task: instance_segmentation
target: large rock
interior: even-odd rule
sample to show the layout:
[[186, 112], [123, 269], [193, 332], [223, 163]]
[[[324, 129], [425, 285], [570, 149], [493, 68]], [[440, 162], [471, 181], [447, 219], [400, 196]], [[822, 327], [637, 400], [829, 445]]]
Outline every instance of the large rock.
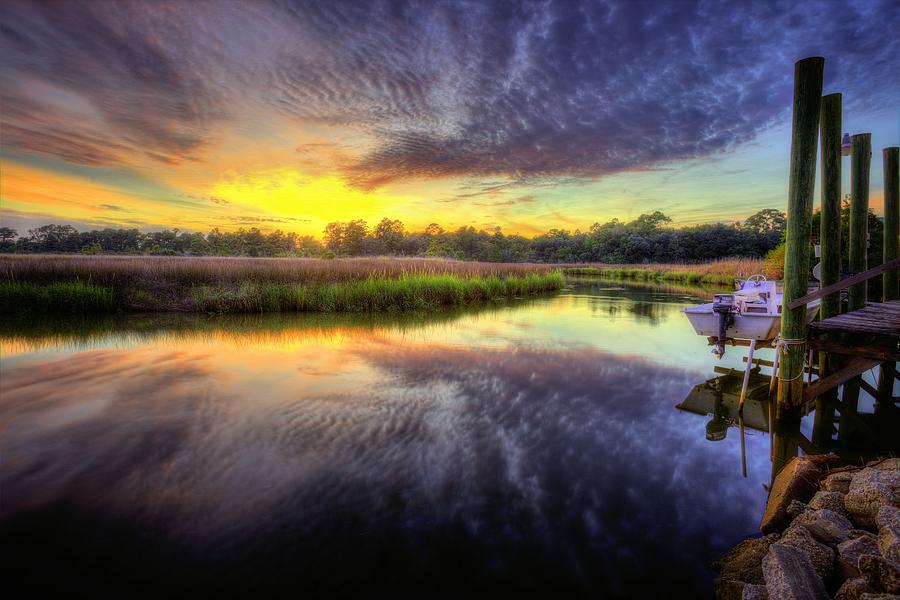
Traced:
[[717, 600], [743, 600], [743, 589], [748, 585], [745, 582], [718, 577], [714, 581], [714, 598]]
[[883, 506], [875, 517], [876, 525], [879, 529], [885, 527], [900, 527], [900, 508], [889, 506]]
[[869, 592], [861, 595], [860, 600], [900, 600], [900, 595], [895, 594], [881, 593], [873, 593]]
[[855, 578], [846, 580], [836, 593], [834, 600], [861, 600], [863, 594], [869, 590], [865, 580], [862, 578]]
[[736, 581], [754, 584], [761, 584], [765, 582], [762, 570], [762, 560], [771, 545], [779, 538], [776, 533], [758, 538], [752, 538], [744, 540], [736, 546], [723, 557], [712, 565], [719, 573], [723, 586], [725, 581]]
[[806, 511], [794, 520], [793, 525], [802, 525], [808, 530], [816, 540], [830, 546], [835, 546], [854, 537], [853, 524], [845, 517], [829, 509], [820, 509], [815, 511]]
[[769, 598], [767, 589], [765, 585], [746, 584], [743, 589], [741, 600], [768, 600]]
[[900, 565], [900, 528], [893, 526], [881, 527], [877, 538], [877, 546], [882, 556], [897, 565]]
[[892, 457], [889, 458], [871, 461], [865, 466], [872, 468], [884, 470], [900, 470], [900, 457]]
[[781, 600], [820, 600], [828, 597], [824, 584], [817, 574], [810, 559], [799, 549], [778, 543], [770, 545], [769, 551], [763, 559], [763, 571], [769, 596]]
[[792, 525], [782, 535], [778, 543], [794, 547], [802, 551], [810, 560], [813, 565], [817, 575], [823, 579], [827, 579], [832, 574], [835, 556], [834, 551], [828, 546], [817, 541], [803, 525]]
[[849, 487], [854, 473], [854, 471], [838, 471], [827, 476], [820, 481], [820, 486], [823, 491], [836, 492], [845, 494], [849, 491]]
[[860, 556], [867, 555], [879, 555], [879, 550], [875, 536], [867, 532], [866, 534], [844, 542], [837, 546], [838, 560], [838, 568], [845, 577], [855, 578], [860, 576], [858, 568], [858, 563]]
[[787, 510], [792, 501], [808, 502], [819, 488], [819, 481], [825, 473], [828, 466], [838, 460], [835, 455], [813, 455], [793, 458], [780, 472], [776, 477], [770, 490], [766, 508], [759, 528], [765, 533], [771, 533], [783, 529], [788, 523], [790, 519]]
[[857, 472], [853, 477], [849, 490], [844, 499], [845, 506], [851, 517], [858, 526], [871, 528], [875, 526], [875, 518], [881, 508], [885, 506], [896, 507], [900, 506], [900, 470], [872, 468], [868, 467]]
[[860, 573], [865, 580], [872, 591], [896, 594], [900, 593], [900, 569], [882, 556], [863, 555], [859, 559], [858, 565]]
[[849, 518], [849, 514], [846, 509], [844, 502], [844, 494], [837, 492], [819, 491], [812, 497], [807, 506], [808, 510], [828, 509]]

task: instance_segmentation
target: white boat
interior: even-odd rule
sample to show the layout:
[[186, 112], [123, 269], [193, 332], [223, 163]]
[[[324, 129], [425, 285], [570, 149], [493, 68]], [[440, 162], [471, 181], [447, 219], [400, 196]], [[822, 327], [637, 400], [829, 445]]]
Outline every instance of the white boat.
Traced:
[[[763, 275], [754, 275], [745, 280], [738, 280], [736, 284], [737, 290], [729, 294], [715, 294], [713, 302], [682, 309], [698, 335], [717, 338], [717, 343], [713, 353], [720, 357], [724, 354], [724, 342], [729, 339], [764, 341], [773, 340], [780, 332], [782, 305], [782, 281], [768, 281]], [[816, 300], [808, 303], [806, 317], [808, 323], [814, 319], [821, 301]]]

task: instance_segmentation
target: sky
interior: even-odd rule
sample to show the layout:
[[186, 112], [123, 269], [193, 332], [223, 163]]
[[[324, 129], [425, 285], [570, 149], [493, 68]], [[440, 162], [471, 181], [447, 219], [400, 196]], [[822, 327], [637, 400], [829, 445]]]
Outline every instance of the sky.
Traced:
[[[470, 226], [532, 236], [552, 228], [586, 230], [591, 224], [661, 210], [677, 225], [740, 220], [763, 208], [787, 209], [793, 63], [816, 54], [826, 57], [824, 93], [842, 92], [846, 133], [872, 132], [871, 207], [883, 210], [881, 148], [900, 143], [900, 13], [894, 0], [828, 0], [783, 2], [578, 0], [532, 2], [490, 1], [214, 1], [4, 0], [0, 5], [0, 224], [21, 230], [48, 223], [72, 224], [80, 229], [115, 227], [195, 230], [257, 228], [320, 236], [327, 222], [395, 217], [414, 230], [436, 221], [446, 229]], [[849, 157], [844, 160], [844, 191], [849, 190]]]

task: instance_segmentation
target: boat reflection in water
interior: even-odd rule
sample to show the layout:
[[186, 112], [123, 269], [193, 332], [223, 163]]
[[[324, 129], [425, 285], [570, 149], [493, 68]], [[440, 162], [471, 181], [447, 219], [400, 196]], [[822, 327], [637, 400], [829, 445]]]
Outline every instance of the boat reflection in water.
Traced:
[[[687, 396], [676, 408], [700, 415], [708, 415], [712, 417], [706, 427], [706, 438], [711, 441], [717, 441], [725, 439], [728, 427], [740, 427], [739, 402], [743, 375], [735, 370], [726, 374], [712, 378], [694, 387]], [[744, 427], [767, 433], [769, 418], [769, 404], [767, 398], [769, 378], [757, 373], [751, 376], [750, 385], [742, 416]]]

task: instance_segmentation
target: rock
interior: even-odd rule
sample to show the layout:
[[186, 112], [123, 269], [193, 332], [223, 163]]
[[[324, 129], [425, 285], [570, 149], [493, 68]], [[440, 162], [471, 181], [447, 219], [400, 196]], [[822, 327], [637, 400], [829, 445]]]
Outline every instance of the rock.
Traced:
[[900, 527], [890, 526], [880, 527], [877, 539], [877, 547], [883, 557], [899, 566], [900, 564]]
[[860, 596], [861, 600], [900, 600], [900, 595], [895, 594], [881, 593], [865, 593]]
[[743, 589], [747, 584], [745, 582], [727, 579], [722, 577], [719, 577], [714, 580], [714, 598], [717, 600], [742, 600], [743, 596]]
[[803, 525], [793, 525], [782, 534], [777, 543], [794, 547], [802, 551], [811, 561], [818, 576], [825, 580], [832, 574], [835, 556], [835, 552], [828, 546], [817, 541]]
[[798, 500], [792, 500], [786, 509], [786, 513], [789, 518], [793, 519], [800, 515], [806, 510], [807, 506], [806, 504]]
[[829, 509], [818, 509], [820, 510], [803, 512], [791, 525], [802, 525], [809, 531], [816, 540], [830, 546], [835, 546], [840, 543], [852, 538], [853, 525], [847, 518]]
[[867, 533], [866, 535], [860, 536], [842, 543], [837, 546], [838, 559], [838, 568], [844, 576], [855, 578], [860, 576], [858, 568], [858, 561], [860, 556], [867, 555], [878, 555], [879, 551], [876, 539], [874, 535]]
[[889, 506], [883, 506], [877, 514], [875, 519], [876, 525], [879, 529], [885, 527], [900, 527], [900, 508]]
[[871, 461], [865, 466], [872, 468], [883, 470], [900, 470], [900, 457], [892, 457], [885, 459]]
[[820, 482], [820, 486], [823, 491], [837, 492], [840, 493], [845, 494], [849, 491], [849, 487], [854, 473], [853, 471], [841, 471], [830, 474]]
[[742, 600], [768, 600], [769, 596], [765, 585], [748, 584], [744, 586], [742, 594]]
[[836, 593], [834, 600], [861, 600], [862, 595], [868, 591], [868, 588], [866, 582], [863, 578], [854, 578], [846, 580]]
[[848, 518], [850, 516], [846, 509], [844, 502], [844, 494], [837, 492], [819, 491], [812, 497], [807, 506], [809, 510], [816, 510], [824, 508], [831, 510]]
[[829, 465], [838, 460], [835, 455], [812, 455], [793, 458], [777, 475], [770, 490], [766, 508], [759, 528], [765, 533], [770, 533], [781, 530], [788, 524], [789, 518], [787, 510], [793, 500], [807, 502], [819, 488], [819, 480]]
[[763, 560], [763, 571], [769, 596], [781, 600], [818, 600], [828, 597], [823, 581], [817, 576], [813, 565], [807, 556], [799, 549], [778, 543], [773, 543]]
[[854, 522], [861, 527], [873, 527], [875, 523], [875, 518], [882, 507], [887, 506], [896, 507], [900, 506], [900, 470], [887, 470], [868, 467], [857, 472], [851, 481], [850, 488], [844, 499], [845, 506]]
[[722, 586], [726, 586], [724, 582], [729, 580], [754, 584], [764, 584], [764, 579], [761, 564], [771, 544], [778, 540], [778, 534], [771, 534], [760, 538], [752, 538], [742, 541], [723, 557], [717, 561], [713, 565], [720, 575], [719, 579], [723, 580]]
[[882, 556], [863, 555], [859, 558], [858, 565], [859, 571], [871, 590], [877, 592], [885, 592], [893, 594], [900, 594], [900, 569]]

